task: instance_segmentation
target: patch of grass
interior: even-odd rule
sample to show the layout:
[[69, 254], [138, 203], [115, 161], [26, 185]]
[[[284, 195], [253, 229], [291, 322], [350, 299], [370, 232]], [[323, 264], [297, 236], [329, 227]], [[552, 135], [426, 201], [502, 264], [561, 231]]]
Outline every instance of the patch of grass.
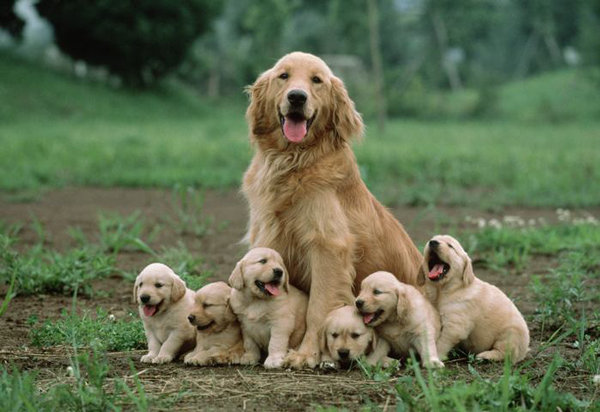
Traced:
[[[141, 240], [142, 235], [146, 233], [146, 223], [142, 216], [140, 211], [137, 211], [128, 216], [123, 216], [115, 213], [105, 214], [101, 214], [99, 218], [99, 239], [102, 249], [108, 252], [116, 254], [123, 250], [141, 250], [147, 252], [149, 251], [146, 242]], [[160, 226], [154, 225], [147, 237], [148, 243], [157, 235], [160, 230]], [[79, 238], [79, 234], [73, 231], [72, 235], [76, 238]]]
[[184, 235], [188, 234], [200, 238], [207, 234], [214, 220], [213, 216], [203, 217], [204, 192], [193, 187], [187, 187], [177, 184], [173, 189], [172, 202], [175, 213], [175, 218], [168, 219], [178, 233]]
[[72, 346], [77, 348], [86, 347], [92, 347], [96, 349], [110, 351], [125, 351], [146, 348], [146, 339], [142, 323], [136, 315], [132, 314], [128, 315], [126, 319], [119, 319], [115, 318], [102, 309], [97, 309], [93, 317], [88, 311], [82, 315], [72, 314], [64, 310], [58, 320], [46, 321], [38, 327], [34, 318], [29, 322], [34, 325], [29, 334], [31, 345], [43, 347], [62, 345]]

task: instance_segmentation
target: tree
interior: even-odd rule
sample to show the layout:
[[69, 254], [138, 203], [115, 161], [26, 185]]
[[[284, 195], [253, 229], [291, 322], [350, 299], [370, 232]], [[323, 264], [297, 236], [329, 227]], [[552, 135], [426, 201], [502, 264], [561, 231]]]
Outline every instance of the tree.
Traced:
[[114, 74], [120, 77], [126, 85], [137, 87], [145, 86], [161, 78], [179, 65], [184, 59], [189, 48], [195, 39], [209, 28], [209, 23], [218, 10], [220, 2], [213, 0], [96, 0], [91, 2], [87, 0], [41, 0], [37, 5], [40, 15], [48, 19], [54, 28], [55, 41], [62, 51], [77, 60], [82, 60], [92, 65], [105, 66]]
[[25, 22], [15, 13], [14, 8], [15, 4], [18, 0], [5, 0], [2, 2], [0, 2], [0, 28], [4, 29], [14, 37], [19, 38], [21, 37]]

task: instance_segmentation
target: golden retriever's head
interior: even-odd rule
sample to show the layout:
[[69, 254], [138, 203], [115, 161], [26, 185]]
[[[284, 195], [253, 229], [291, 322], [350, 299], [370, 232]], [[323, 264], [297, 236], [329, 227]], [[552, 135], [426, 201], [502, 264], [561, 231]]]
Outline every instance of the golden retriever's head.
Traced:
[[168, 266], [158, 263], [152, 263], [142, 270], [136, 279], [133, 291], [134, 299], [142, 308], [145, 316], [150, 317], [154, 316], [165, 311], [171, 303], [179, 301], [186, 294], [186, 285]]
[[264, 299], [280, 295], [282, 292], [287, 294], [289, 287], [289, 276], [280, 254], [273, 249], [265, 248], [256, 248], [249, 251], [237, 264], [229, 279], [229, 284], [234, 288], [238, 290], [243, 290], [260, 299]]
[[353, 306], [343, 306], [330, 312], [323, 324], [320, 333], [320, 346], [321, 352], [326, 353], [328, 352], [332, 359], [343, 364], [347, 364], [361, 356], [369, 353], [374, 350], [376, 343], [376, 338], [374, 330], [366, 326], [363, 322], [362, 318]]
[[200, 331], [204, 331], [212, 333], [218, 333], [237, 320], [229, 305], [229, 300], [231, 289], [225, 282], [215, 282], [207, 285], [198, 290], [195, 294], [195, 301], [193, 309], [188, 317], [189, 322]]
[[362, 119], [355, 109], [354, 104], [349, 97], [341, 80], [334, 76], [328, 66], [319, 58], [310, 54], [295, 51], [283, 57], [270, 69], [261, 75], [248, 90], [251, 100], [246, 114], [253, 138], [264, 141], [268, 146], [283, 150], [295, 145], [320, 143], [327, 140], [334, 146], [350, 140], [351, 136], [361, 136], [363, 128]]
[[418, 285], [424, 285], [427, 281], [436, 283], [442, 285], [462, 285], [466, 286], [472, 283], [474, 279], [474, 274], [471, 260], [459, 242], [451, 236], [445, 235], [437, 235], [430, 240], [427, 244], [424, 251], [424, 260], [422, 265], [419, 270], [417, 281]]
[[356, 306], [363, 318], [364, 323], [369, 326], [376, 326], [383, 323], [389, 319], [392, 320], [403, 313], [407, 297], [404, 291], [404, 285], [395, 278], [391, 273], [380, 271], [372, 274], [365, 278], [361, 284], [361, 291], [355, 302]]

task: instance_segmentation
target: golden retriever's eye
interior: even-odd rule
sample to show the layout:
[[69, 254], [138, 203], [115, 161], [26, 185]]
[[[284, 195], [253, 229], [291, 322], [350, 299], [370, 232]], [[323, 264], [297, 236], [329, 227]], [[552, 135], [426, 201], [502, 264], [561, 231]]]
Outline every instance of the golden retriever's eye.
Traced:
[[154, 285], [156, 288], [160, 288], [164, 285], [160, 283], [157, 283]]
[[313, 83], [318, 84], [322, 83], [321, 77], [320, 79], [318, 76], [313, 76], [312, 79]]
[[451, 245], [453, 244], [448, 243], [448, 246], [452, 249], [453, 249], [455, 248]]
[[352, 333], [351, 335], [352, 339], [358, 339], [361, 335], [357, 333]]
[[267, 259], [262, 259], [258, 262], [262, 264], [266, 264], [267, 263]]
[[379, 290], [377, 289], [374, 289], [373, 292], [374, 295], [379, 295], [383, 293]]
[[283, 72], [283, 73], [279, 75], [279, 78], [284, 80], [289, 78], [289, 74], [287, 72]]
[[330, 335], [334, 338], [336, 338], [340, 335], [339, 334], [334, 332], [335, 333], [333, 333]]
[[208, 308], [214, 305], [206, 303], [205, 303], [204, 302], [203, 307], [204, 309]]

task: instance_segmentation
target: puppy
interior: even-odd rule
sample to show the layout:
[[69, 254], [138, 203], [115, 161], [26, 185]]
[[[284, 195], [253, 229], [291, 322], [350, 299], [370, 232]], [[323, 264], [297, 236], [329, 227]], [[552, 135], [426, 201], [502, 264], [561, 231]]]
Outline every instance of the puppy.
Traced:
[[289, 284], [289, 276], [281, 256], [274, 250], [266, 248], [255, 248], [250, 251], [237, 264], [229, 279], [229, 283], [233, 288], [230, 301], [232, 309], [241, 323], [245, 352], [241, 359], [241, 364], [257, 364], [261, 357], [261, 351], [268, 351], [268, 356], [263, 364], [267, 368], [277, 368], [282, 366], [289, 348], [296, 348], [302, 341], [306, 328], [306, 314], [308, 299], [305, 294]]
[[362, 313], [364, 324], [375, 328], [379, 338], [377, 347], [367, 360], [371, 365], [381, 361], [385, 367], [392, 360], [386, 356], [391, 350], [399, 356], [407, 356], [411, 349], [415, 350], [419, 355], [423, 364], [435, 367], [444, 367], [438, 356], [436, 346], [436, 341], [440, 333], [440, 320], [437, 312], [429, 301], [414, 287], [400, 282], [390, 273], [379, 271], [372, 274], [363, 280], [360, 293], [355, 302], [357, 309]]
[[148, 354], [141, 357], [141, 362], [158, 364], [170, 362], [179, 355], [193, 348], [195, 344], [195, 330], [186, 318], [192, 309], [194, 301], [194, 292], [186, 288], [185, 282], [167, 266], [159, 263], [154, 263], [147, 266], [137, 277], [133, 290], [134, 300], [138, 303], [140, 316], [143, 322], [148, 344]]
[[498, 288], [475, 277], [473, 271], [471, 260], [458, 241], [450, 236], [438, 235], [428, 242], [425, 248], [425, 256], [417, 278], [418, 284], [425, 286], [425, 294], [439, 312], [442, 325], [442, 331], [437, 343], [438, 354], [443, 360], [455, 345], [459, 344], [466, 350], [477, 354], [478, 358], [497, 361], [502, 360], [508, 355], [516, 362], [522, 360], [528, 352], [529, 342], [529, 333], [527, 325], [520, 312], [509, 298]]
[[238, 364], [243, 353], [243, 344], [240, 325], [229, 304], [231, 289], [225, 282], [215, 282], [205, 286], [195, 293], [195, 303], [188, 317], [189, 322], [197, 329], [196, 338], [196, 346], [194, 350], [186, 355], [183, 361], [187, 364], [199, 365], [218, 364]]
[[324, 321], [320, 334], [320, 345], [322, 366], [347, 367], [355, 360], [361, 356], [373, 352], [377, 344], [377, 340], [374, 330], [364, 325], [361, 315], [351, 306], [348, 305], [332, 310]]

